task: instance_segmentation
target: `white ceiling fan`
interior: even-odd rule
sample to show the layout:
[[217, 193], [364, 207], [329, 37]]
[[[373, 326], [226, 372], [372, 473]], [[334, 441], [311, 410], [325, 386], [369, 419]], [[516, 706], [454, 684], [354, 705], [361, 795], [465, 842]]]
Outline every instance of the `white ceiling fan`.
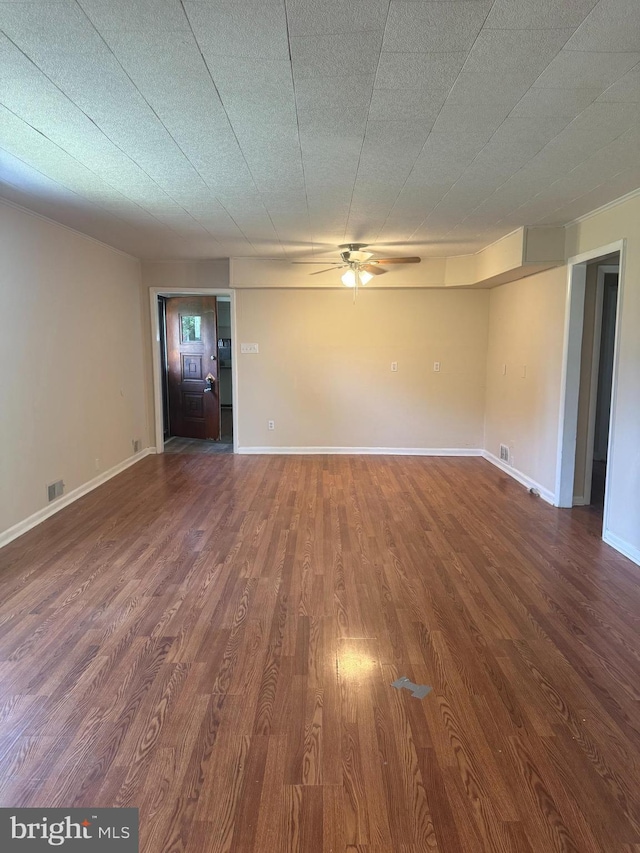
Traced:
[[375, 258], [372, 252], [362, 251], [369, 246], [363, 243], [351, 243], [339, 245], [341, 261], [291, 261], [295, 264], [331, 264], [327, 268], [309, 274], [316, 275], [339, 269], [346, 269], [341, 278], [346, 287], [356, 287], [364, 285], [374, 277], [389, 272], [382, 266], [395, 264], [420, 263], [421, 257], [415, 257]]

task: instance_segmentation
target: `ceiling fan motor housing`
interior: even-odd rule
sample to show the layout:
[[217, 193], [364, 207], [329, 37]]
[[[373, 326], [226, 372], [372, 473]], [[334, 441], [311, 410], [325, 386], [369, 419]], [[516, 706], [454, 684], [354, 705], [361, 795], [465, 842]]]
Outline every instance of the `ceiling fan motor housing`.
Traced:
[[353, 243], [340, 245], [339, 248], [343, 250], [341, 254], [342, 259], [347, 263], [363, 263], [370, 259], [373, 253], [360, 251], [369, 244]]

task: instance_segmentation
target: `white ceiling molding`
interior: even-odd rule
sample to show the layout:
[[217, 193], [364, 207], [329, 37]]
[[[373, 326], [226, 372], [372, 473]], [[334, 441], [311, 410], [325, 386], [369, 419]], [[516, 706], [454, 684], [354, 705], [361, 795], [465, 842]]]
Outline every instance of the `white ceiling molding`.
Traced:
[[566, 227], [569, 227], [587, 220], [605, 211], [616, 207], [640, 195], [640, 187], [620, 197], [597, 208], [581, 216], [574, 219], [567, 223]]

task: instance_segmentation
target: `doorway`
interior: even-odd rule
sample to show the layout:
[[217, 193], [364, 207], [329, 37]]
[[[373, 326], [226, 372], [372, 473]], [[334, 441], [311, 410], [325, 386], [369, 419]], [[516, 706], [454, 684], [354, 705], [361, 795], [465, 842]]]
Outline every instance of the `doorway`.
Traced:
[[556, 488], [556, 506], [590, 505], [601, 509], [603, 520], [603, 538], [607, 537], [610, 484], [607, 478], [607, 466], [615, 440], [615, 404], [619, 323], [623, 295], [624, 271], [624, 240], [569, 259], [565, 338]]
[[162, 381], [162, 418], [164, 443], [171, 441], [171, 451], [181, 446], [193, 451], [201, 443], [226, 445], [225, 449], [230, 450], [233, 440], [232, 387], [231, 375], [232, 363], [230, 297], [192, 294], [187, 296], [158, 296], [160, 354]]
[[602, 512], [605, 493], [614, 355], [619, 273], [618, 255], [605, 260], [598, 260], [588, 264], [586, 271], [578, 409], [573, 505], [589, 505]]

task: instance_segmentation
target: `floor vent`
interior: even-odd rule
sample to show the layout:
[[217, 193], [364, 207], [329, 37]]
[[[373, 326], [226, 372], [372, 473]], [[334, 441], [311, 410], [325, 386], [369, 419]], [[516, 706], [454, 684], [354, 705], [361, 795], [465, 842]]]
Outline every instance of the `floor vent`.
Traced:
[[509, 447], [503, 444], [500, 444], [500, 460], [502, 461], [509, 462]]
[[62, 496], [64, 492], [64, 482], [61, 480], [48, 485], [47, 487], [48, 501], [50, 502]]

